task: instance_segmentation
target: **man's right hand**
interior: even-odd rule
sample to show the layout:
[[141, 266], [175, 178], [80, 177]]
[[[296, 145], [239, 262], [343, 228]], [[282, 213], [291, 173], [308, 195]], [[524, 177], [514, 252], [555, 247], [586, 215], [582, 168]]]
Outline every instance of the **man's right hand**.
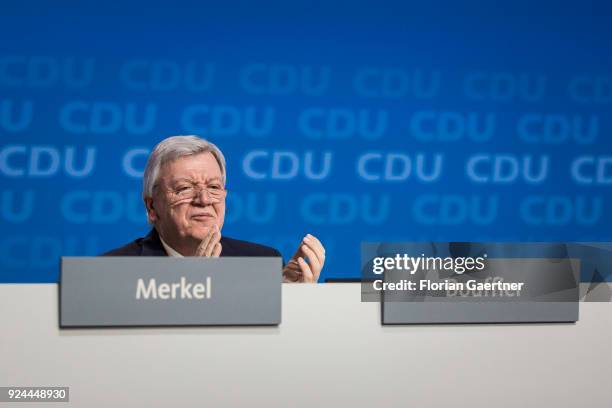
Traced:
[[220, 230], [216, 224], [215, 226], [209, 229], [206, 235], [198, 247], [194, 256], [205, 257], [219, 257], [221, 253], [222, 249], [221, 242], [220, 244], [221, 235]]

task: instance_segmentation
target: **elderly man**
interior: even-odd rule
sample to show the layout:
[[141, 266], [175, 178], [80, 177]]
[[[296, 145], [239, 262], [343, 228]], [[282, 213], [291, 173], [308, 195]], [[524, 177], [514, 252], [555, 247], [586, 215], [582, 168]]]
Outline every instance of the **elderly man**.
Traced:
[[[108, 256], [200, 256], [204, 257], [245, 256], [281, 256], [277, 249], [226, 237], [221, 234], [225, 218], [226, 178], [225, 158], [217, 146], [196, 136], [172, 136], [159, 143], [148, 158], [144, 175], [143, 198], [147, 212], [148, 221], [154, 227], [147, 236], [104, 254]], [[325, 260], [325, 249], [317, 238], [308, 234], [303, 239], [294, 255], [284, 268], [283, 279], [287, 282], [317, 282]]]

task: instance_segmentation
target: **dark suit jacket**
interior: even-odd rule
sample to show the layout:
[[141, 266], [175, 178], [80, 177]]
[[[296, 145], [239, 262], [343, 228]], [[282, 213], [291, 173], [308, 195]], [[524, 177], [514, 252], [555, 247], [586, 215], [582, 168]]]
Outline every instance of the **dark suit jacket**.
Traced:
[[[150, 233], [145, 237], [136, 239], [136, 240], [124, 246], [112, 250], [101, 255], [104, 256], [167, 256], [157, 231], [153, 228]], [[238, 240], [226, 237], [222, 237], [220, 241], [222, 248], [221, 257], [253, 256], [266, 257], [281, 257], [280, 252], [274, 248], [269, 247], [245, 241]]]

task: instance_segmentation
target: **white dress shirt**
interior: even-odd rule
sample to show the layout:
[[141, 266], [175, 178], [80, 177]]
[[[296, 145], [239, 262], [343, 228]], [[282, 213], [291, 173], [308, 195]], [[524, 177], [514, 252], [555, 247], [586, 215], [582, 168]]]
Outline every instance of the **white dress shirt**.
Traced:
[[167, 244], [160, 235], [160, 239], [163, 246], [168, 256], [175, 257], [185, 257]]

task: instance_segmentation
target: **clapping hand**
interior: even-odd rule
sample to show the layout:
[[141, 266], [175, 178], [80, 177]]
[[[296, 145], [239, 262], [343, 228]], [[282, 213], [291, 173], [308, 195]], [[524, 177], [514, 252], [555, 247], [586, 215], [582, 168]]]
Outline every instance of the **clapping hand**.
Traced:
[[283, 270], [283, 282], [289, 282], [317, 283], [319, 277], [325, 261], [325, 249], [319, 240], [311, 234], [307, 234], [303, 239], [294, 255], [288, 262]]
[[220, 231], [217, 225], [215, 225], [209, 229], [206, 235], [196, 250], [195, 256], [204, 257], [219, 257], [221, 253], [222, 249], [221, 242], [220, 244], [221, 235]]

